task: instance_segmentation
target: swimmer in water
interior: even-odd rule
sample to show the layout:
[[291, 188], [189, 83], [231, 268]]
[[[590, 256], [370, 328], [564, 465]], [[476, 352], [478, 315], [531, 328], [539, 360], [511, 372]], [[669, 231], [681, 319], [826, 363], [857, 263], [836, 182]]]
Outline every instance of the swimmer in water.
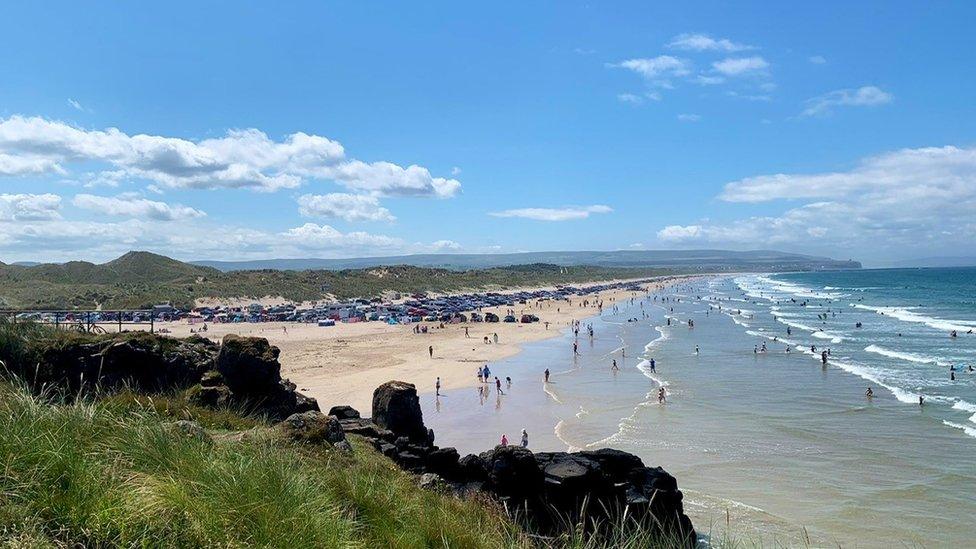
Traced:
[[865, 393], [865, 396], [869, 399], [873, 398], [874, 395], [873, 390], [871, 387], [868, 387]]

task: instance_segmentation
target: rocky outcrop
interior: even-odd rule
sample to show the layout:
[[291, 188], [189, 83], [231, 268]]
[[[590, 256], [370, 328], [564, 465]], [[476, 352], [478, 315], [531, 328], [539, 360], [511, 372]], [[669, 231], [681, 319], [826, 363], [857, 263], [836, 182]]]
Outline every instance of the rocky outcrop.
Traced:
[[423, 417], [415, 385], [398, 381], [388, 381], [374, 391], [372, 402], [372, 419], [378, 426], [387, 429], [400, 436], [404, 436], [415, 442], [424, 443], [428, 442], [429, 436], [428, 429], [424, 426]]
[[215, 369], [201, 375], [199, 384], [191, 389], [190, 396], [193, 401], [201, 405], [213, 407], [231, 405], [265, 415], [275, 421], [280, 421], [293, 415], [311, 411], [319, 412], [319, 407], [315, 400], [296, 391], [296, 386], [287, 380], [281, 378], [278, 357], [281, 351], [263, 338], [245, 337], [230, 334], [224, 337], [214, 360]]
[[339, 421], [336, 417], [324, 414], [318, 411], [308, 411], [300, 413], [293, 414], [278, 425], [278, 427], [286, 437], [293, 441], [314, 444], [336, 444], [345, 440], [345, 434]]
[[356, 410], [346, 407], [333, 407], [344, 417], [336, 420], [346, 433], [363, 436], [379, 451], [407, 470], [421, 475], [420, 485], [434, 489], [450, 488], [459, 493], [484, 492], [501, 501], [511, 513], [527, 513], [534, 528], [544, 534], [554, 534], [569, 524], [585, 524], [595, 527], [617, 524], [622, 515], [636, 521], [668, 538], [682, 540], [691, 548], [698, 542], [690, 520], [683, 512], [683, 497], [674, 478], [662, 469], [645, 466], [641, 459], [629, 453], [610, 449], [570, 453], [562, 452], [534, 452], [517, 446], [499, 446], [478, 455], [460, 456], [455, 448], [439, 448], [433, 444], [433, 434], [424, 426], [415, 387], [406, 383], [391, 381], [375, 389], [372, 412], [383, 422], [362, 418]]
[[319, 409], [315, 400], [296, 391], [295, 385], [281, 378], [278, 348], [270, 345], [266, 339], [227, 335], [220, 345], [201, 337], [178, 339], [142, 332], [98, 336], [83, 334], [38, 341], [29, 358], [0, 356], [11, 371], [36, 389], [55, 388], [72, 397], [87, 389], [111, 390], [129, 388], [142, 393], [168, 392], [189, 389], [188, 395], [192, 402], [209, 407], [233, 407], [265, 415], [278, 422], [294, 414]]
[[6, 361], [16, 374], [32, 385], [61, 388], [69, 394], [97, 386], [103, 389], [113, 389], [125, 386], [141, 392], [150, 392], [189, 387], [198, 381], [206, 370], [212, 370], [218, 347], [209, 341], [181, 340], [140, 332], [110, 336], [63, 338], [38, 342], [37, 358], [28, 362]]

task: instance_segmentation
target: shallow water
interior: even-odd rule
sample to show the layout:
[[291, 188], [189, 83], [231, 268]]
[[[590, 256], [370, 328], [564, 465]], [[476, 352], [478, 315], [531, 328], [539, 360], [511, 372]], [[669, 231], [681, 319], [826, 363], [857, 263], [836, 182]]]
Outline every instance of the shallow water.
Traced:
[[[686, 509], [701, 532], [723, 533], [728, 518], [734, 535], [752, 541], [798, 543], [809, 535], [814, 544], [839, 543], [849, 547], [906, 544], [971, 546], [976, 538], [976, 421], [968, 403], [976, 402], [976, 374], [956, 372], [957, 381], [948, 382], [948, 364], [967, 365], [976, 358], [976, 336], [963, 333], [951, 340], [945, 328], [967, 326], [976, 316], [967, 310], [976, 291], [965, 289], [976, 277], [957, 273], [903, 274], [895, 270], [852, 273], [722, 277], [671, 290], [655, 297], [621, 304], [593, 320], [594, 338], [580, 331], [580, 357], [572, 357], [572, 335], [528, 345], [521, 354], [489, 366], [503, 381], [504, 395], [468, 389], [439, 398], [423, 395], [424, 415], [443, 445], [455, 445], [463, 452], [480, 451], [496, 443], [502, 432], [516, 442], [523, 427], [529, 430], [532, 449], [549, 450], [610, 446], [638, 454], [648, 465], [660, 465], [677, 477], [686, 495]], [[942, 279], [960, 285], [926, 303], [903, 286], [938, 287]], [[657, 389], [664, 384], [668, 403], [657, 404]], [[825, 368], [818, 354], [825, 346], [832, 351]], [[650, 373], [646, 359], [655, 357], [658, 372]], [[551, 384], [542, 384], [542, 371], [552, 370]], [[863, 396], [868, 385], [876, 391], [873, 400]], [[918, 394], [926, 395], [926, 406], [917, 405]], [[765, 341], [767, 353], [753, 352]], [[614, 357], [621, 371], [609, 369]], [[885, 315], [866, 307], [885, 307]]]

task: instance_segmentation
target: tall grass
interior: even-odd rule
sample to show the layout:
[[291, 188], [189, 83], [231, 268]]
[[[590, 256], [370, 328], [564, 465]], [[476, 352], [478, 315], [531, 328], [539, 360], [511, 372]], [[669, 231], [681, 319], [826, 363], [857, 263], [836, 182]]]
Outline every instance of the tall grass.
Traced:
[[521, 544], [521, 534], [493, 507], [417, 489], [415, 480], [366, 446], [359, 443], [353, 456], [315, 448], [290, 446], [269, 429], [256, 429], [210, 442], [171, 434], [152, 409], [126, 412], [89, 402], [53, 405], [18, 388], [0, 385], [0, 542], [7, 545], [170, 547], [431, 547], [492, 547]]

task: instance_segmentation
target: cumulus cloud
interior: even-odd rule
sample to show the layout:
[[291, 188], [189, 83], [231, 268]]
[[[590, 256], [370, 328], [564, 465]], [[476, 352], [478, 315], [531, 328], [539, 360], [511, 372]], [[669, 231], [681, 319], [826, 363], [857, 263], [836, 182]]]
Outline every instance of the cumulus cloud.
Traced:
[[973, 247], [973, 236], [976, 225], [976, 147], [966, 148], [948, 146], [900, 150], [862, 160], [853, 170], [810, 174], [776, 174], [751, 177], [727, 184], [719, 198], [729, 202], [761, 202], [777, 200], [807, 201], [778, 215], [756, 216], [722, 223], [708, 222], [663, 227], [657, 234], [659, 241], [675, 244], [712, 244], [773, 245], [787, 243], [797, 245], [821, 245], [823, 249], [848, 249], [865, 251], [870, 254], [903, 255], [907, 250], [928, 251], [942, 247], [947, 252], [960, 253], [959, 246]]
[[812, 116], [828, 114], [837, 106], [876, 106], [891, 103], [894, 99], [893, 95], [875, 86], [864, 86], [856, 89], [846, 89], [836, 90], [820, 96], [809, 99], [805, 102], [806, 108], [802, 111], [801, 116]]
[[105, 163], [116, 177], [144, 179], [162, 186], [177, 188], [245, 188], [268, 191], [297, 187], [307, 180], [332, 180], [350, 189], [368, 191], [387, 196], [426, 196], [443, 198], [453, 196], [460, 190], [460, 182], [454, 179], [435, 177], [424, 167], [413, 165], [404, 167], [386, 161], [370, 162], [347, 158], [342, 144], [325, 137], [298, 132], [276, 142], [258, 129], [230, 130], [224, 137], [196, 141], [175, 137], [141, 134], [129, 135], [117, 129], [88, 130], [39, 117], [14, 116], [0, 120], [0, 175], [19, 175], [45, 173], [66, 173], [68, 164]]
[[43, 194], [0, 194], [0, 221], [30, 221], [60, 219], [61, 196], [49, 193]]
[[690, 62], [668, 55], [662, 55], [651, 58], [636, 58], [625, 60], [615, 64], [610, 64], [609, 67], [627, 69], [639, 75], [649, 82], [659, 85], [668, 86], [670, 77], [684, 76], [690, 73]]
[[567, 221], [572, 220], [585, 219], [589, 217], [593, 214], [602, 214], [609, 213], [613, 211], [609, 206], [603, 205], [591, 205], [589, 206], [578, 206], [559, 208], [529, 208], [513, 209], [490, 213], [490, 215], [498, 217], [515, 218], [520, 218], [544, 221]]
[[753, 56], [742, 58], [728, 58], [718, 61], [712, 63], [713, 69], [719, 73], [726, 76], [738, 76], [750, 74], [762, 73], [769, 67], [769, 63], [765, 59], [760, 56]]
[[165, 221], [182, 220], [200, 218], [206, 216], [205, 212], [194, 208], [177, 204], [172, 205], [164, 202], [150, 200], [132, 195], [121, 195], [113, 197], [99, 196], [88, 194], [80, 194], [75, 196], [72, 202], [74, 206], [112, 216], [122, 216]]
[[813, 55], [815, 56], [810, 56], [808, 59], [810, 63], [815, 64], [826, 64], [827, 62], [826, 58], [820, 55]]
[[755, 49], [753, 46], [736, 43], [730, 40], [723, 38], [717, 39], [705, 34], [695, 34], [685, 33], [675, 37], [667, 46], [674, 49], [694, 51], [721, 51], [732, 52]]
[[352, 222], [359, 221], [382, 221], [393, 222], [395, 218], [388, 209], [381, 206], [377, 197], [369, 195], [362, 195], [343, 193], [330, 193], [323, 195], [306, 194], [298, 198], [300, 214], [307, 217], [337, 218]]

